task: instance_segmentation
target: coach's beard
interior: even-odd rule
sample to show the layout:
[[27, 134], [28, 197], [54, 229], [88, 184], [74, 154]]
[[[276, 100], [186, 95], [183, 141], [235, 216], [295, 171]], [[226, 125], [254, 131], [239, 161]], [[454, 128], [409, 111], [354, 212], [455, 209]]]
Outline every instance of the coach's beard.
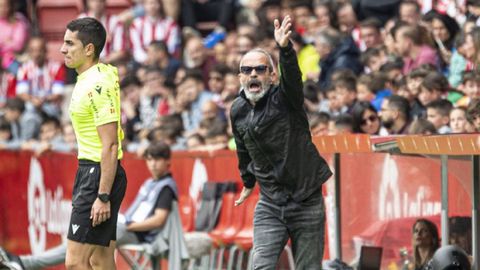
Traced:
[[245, 84], [241, 84], [243, 90], [244, 90], [246, 98], [252, 102], [255, 103], [259, 101], [267, 92], [271, 86], [271, 82], [261, 81], [257, 79], [252, 79]]

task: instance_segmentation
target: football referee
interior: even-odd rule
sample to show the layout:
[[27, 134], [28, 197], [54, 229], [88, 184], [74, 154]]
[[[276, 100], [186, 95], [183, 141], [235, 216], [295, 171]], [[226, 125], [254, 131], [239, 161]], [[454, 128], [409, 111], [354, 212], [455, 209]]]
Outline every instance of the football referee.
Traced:
[[122, 157], [121, 141], [124, 135], [120, 125], [120, 93], [117, 70], [115, 67], [99, 63], [99, 56], [104, 46], [106, 38], [106, 31], [100, 22], [92, 18], [82, 18], [71, 21], [67, 26], [61, 51], [64, 55], [66, 66], [74, 69], [78, 72], [77, 82], [73, 91], [69, 111], [77, 139], [79, 164], [73, 189], [72, 204], [72, 211], [67, 238], [66, 269], [115, 269], [114, 255], [118, 212], [126, 189], [126, 175], [119, 162]]

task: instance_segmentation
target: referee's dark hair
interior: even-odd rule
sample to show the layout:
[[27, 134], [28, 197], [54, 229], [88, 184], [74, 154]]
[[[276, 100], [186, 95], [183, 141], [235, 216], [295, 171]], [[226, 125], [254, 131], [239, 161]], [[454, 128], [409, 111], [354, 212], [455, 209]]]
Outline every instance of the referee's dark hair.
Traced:
[[77, 32], [78, 39], [82, 42], [83, 46], [85, 46], [91, 43], [94, 47], [94, 53], [95, 59], [98, 59], [102, 50], [103, 50], [106, 40], [106, 31], [102, 24], [97, 20], [93, 18], [89, 17], [86, 17], [73, 20], [67, 25], [67, 29], [73, 32]]
[[163, 159], [170, 159], [171, 155], [171, 150], [169, 146], [165, 142], [161, 141], [155, 141], [157, 142], [152, 142], [147, 148], [144, 153], [144, 158]]

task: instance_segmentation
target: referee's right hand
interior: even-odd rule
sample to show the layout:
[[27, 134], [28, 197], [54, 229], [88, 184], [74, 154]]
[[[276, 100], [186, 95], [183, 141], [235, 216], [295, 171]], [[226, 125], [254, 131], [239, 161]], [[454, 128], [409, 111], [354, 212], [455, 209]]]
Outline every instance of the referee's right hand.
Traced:
[[100, 200], [101, 199], [97, 198], [94, 203], [92, 207], [90, 219], [92, 219], [92, 226], [94, 227], [109, 219], [111, 215], [111, 213], [110, 209], [111, 209], [109, 201], [105, 203]]

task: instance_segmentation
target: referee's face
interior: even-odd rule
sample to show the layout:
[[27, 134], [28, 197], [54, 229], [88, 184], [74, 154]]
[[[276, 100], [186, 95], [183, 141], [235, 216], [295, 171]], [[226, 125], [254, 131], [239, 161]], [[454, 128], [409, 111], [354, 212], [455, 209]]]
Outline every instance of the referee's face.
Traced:
[[87, 62], [88, 58], [93, 52], [90, 47], [93, 47], [93, 44], [87, 44], [85, 47], [77, 36], [78, 32], [73, 32], [67, 29], [64, 38], [63, 44], [61, 48], [61, 52], [64, 56], [65, 65], [70, 68], [76, 69], [80, 73]]

